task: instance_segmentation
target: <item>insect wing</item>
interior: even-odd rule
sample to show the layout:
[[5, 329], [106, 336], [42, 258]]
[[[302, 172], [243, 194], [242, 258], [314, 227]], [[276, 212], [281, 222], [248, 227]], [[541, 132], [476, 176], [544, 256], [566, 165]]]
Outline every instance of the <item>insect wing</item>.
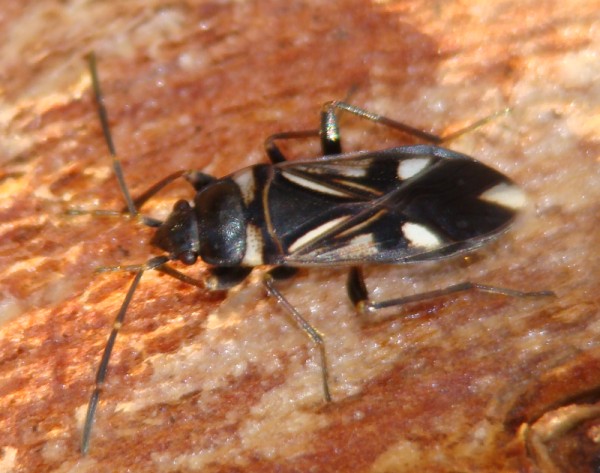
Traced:
[[270, 185], [268, 203], [271, 222], [282, 246], [285, 263], [291, 265], [322, 265], [346, 263], [398, 263], [437, 259], [477, 248], [506, 229], [524, 202], [524, 193], [504, 175], [465, 155], [441, 148], [429, 146], [410, 146], [377, 151], [330, 157], [308, 162], [290, 162], [277, 165], [275, 175]]

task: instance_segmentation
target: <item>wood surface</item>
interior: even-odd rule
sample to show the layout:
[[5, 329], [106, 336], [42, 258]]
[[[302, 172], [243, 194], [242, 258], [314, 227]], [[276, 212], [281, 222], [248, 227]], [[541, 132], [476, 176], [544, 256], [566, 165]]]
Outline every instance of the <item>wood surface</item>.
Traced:
[[[3, 1], [0, 28], [0, 472], [376, 472], [592, 472], [600, 469], [600, 289], [600, 66], [600, 2], [591, 0], [421, 1], [188, 1]], [[132, 276], [125, 274], [95, 274], [96, 267], [143, 262], [158, 252], [149, 246], [152, 230], [126, 220], [64, 215], [69, 208], [118, 209], [123, 206], [97, 118], [84, 56], [92, 50], [97, 55], [113, 136], [134, 196], [176, 169], [199, 169], [219, 177], [251, 164], [266, 161], [262, 141], [272, 133], [317, 127], [322, 102], [349, 97], [352, 103], [432, 132], [447, 133], [510, 106], [511, 112], [447, 145], [508, 174], [527, 191], [530, 203], [508, 234], [469, 257], [428, 264], [366, 267], [367, 285], [377, 299], [417, 293], [468, 280], [526, 290], [554, 289], [558, 297], [534, 300], [469, 293], [420, 303], [369, 322], [359, 318], [345, 297], [345, 269], [307, 269], [279, 288], [324, 336], [330, 363], [333, 404], [323, 403], [317, 351], [262, 289], [259, 272], [227, 295], [209, 294], [154, 272], [145, 274], [115, 348], [87, 456], [79, 454], [82, 424], [100, 354]], [[345, 150], [379, 149], [411, 142], [397, 133], [349, 118], [342, 121]], [[170, 187], [150, 202], [145, 212], [164, 217], [176, 199], [192, 195], [183, 182]], [[306, 142], [286, 147], [292, 159], [319, 155], [318, 143]], [[202, 279], [207, 268], [199, 263], [187, 272]]]

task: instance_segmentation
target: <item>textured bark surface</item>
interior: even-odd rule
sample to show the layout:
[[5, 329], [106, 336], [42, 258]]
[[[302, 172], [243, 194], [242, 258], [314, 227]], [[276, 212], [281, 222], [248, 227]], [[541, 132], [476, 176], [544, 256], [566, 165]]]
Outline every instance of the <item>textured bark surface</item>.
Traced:
[[[0, 34], [0, 472], [72, 471], [436, 472], [597, 471], [600, 461], [600, 328], [599, 317], [600, 111], [600, 3], [596, 1], [345, 1], [103, 2], [37, 0], [33, 2], [3, 1]], [[134, 196], [173, 170], [195, 168], [219, 176], [264, 160], [263, 139], [275, 132], [315, 128], [321, 103], [351, 95], [351, 102], [429, 131], [448, 132], [509, 106], [513, 112], [448, 144], [508, 174], [528, 192], [531, 204], [508, 234], [469, 258], [415, 266], [367, 267], [368, 285], [378, 299], [438, 288], [467, 279], [526, 290], [554, 289], [557, 299], [523, 300], [470, 293], [418, 304], [391, 315], [411, 315], [365, 324], [356, 316], [344, 293], [345, 270], [306, 270], [280, 288], [326, 338], [334, 403], [324, 405], [316, 349], [265, 294], [256, 276], [225, 296], [208, 294], [156, 273], [145, 274], [115, 349], [94, 428], [90, 453], [84, 458], [78, 452], [83, 418], [100, 354], [131, 277], [126, 274], [95, 275], [98, 266], [144, 262], [151, 254], [151, 230], [121, 219], [65, 216], [66, 208], [119, 209], [122, 205], [92, 100], [84, 54], [96, 51], [115, 142]], [[343, 122], [344, 149], [376, 149], [406, 143], [405, 137], [349, 118]], [[164, 216], [178, 196], [192, 196], [185, 184], [172, 186], [149, 203], [147, 212]], [[289, 146], [290, 156], [309, 157], [319, 154], [317, 142]], [[202, 278], [206, 268], [199, 262], [188, 274]]]

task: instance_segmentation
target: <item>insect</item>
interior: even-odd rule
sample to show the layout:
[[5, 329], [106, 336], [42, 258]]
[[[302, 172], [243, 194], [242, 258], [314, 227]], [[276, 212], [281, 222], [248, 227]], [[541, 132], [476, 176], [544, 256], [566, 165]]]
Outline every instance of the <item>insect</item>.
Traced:
[[[473, 290], [518, 297], [552, 295], [550, 291], [526, 292], [468, 282], [421, 294], [381, 301], [371, 301], [360, 266], [379, 263], [402, 264], [441, 259], [477, 249], [506, 230], [524, 201], [524, 194], [510, 179], [469, 156], [436, 146], [482, 123], [477, 123], [453, 135], [439, 137], [343, 102], [329, 102], [322, 106], [320, 129], [272, 134], [264, 144], [271, 164], [256, 164], [219, 179], [197, 171], [178, 171], [161, 180], [135, 199], [130, 196], [110, 133], [94, 55], [89, 54], [89, 65], [96, 102], [105, 140], [113, 159], [113, 167], [127, 205], [126, 209], [113, 214], [128, 214], [157, 229], [150, 243], [164, 252], [142, 264], [100, 269], [104, 271], [130, 271], [135, 275], [117, 315], [100, 361], [83, 428], [81, 450], [84, 455], [89, 449], [93, 422], [115, 341], [134, 293], [145, 270], [158, 270], [186, 283], [214, 290], [224, 290], [240, 283], [257, 266], [272, 267], [264, 273], [263, 286], [319, 349], [324, 399], [331, 401], [325, 342], [317, 329], [311, 326], [276, 287], [276, 281], [292, 276], [299, 266], [348, 266], [347, 292], [352, 303], [361, 314], [467, 290]], [[342, 153], [337, 115], [340, 110], [414, 136], [432, 144], [398, 147], [376, 151]], [[193, 201], [179, 200], [165, 222], [139, 215], [138, 209], [166, 185], [179, 178], [187, 180], [195, 190]], [[276, 142], [280, 140], [320, 137], [323, 156], [311, 161], [288, 162]], [[196, 280], [170, 266], [173, 260], [191, 266], [199, 259], [209, 265], [212, 276], [206, 281]]]

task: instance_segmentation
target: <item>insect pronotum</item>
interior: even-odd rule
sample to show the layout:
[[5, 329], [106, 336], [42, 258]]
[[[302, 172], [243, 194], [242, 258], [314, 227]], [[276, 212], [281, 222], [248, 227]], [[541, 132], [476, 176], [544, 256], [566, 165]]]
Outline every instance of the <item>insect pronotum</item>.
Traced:
[[[73, 214], [123, 214], [138, 218], [144, 224], [157, 229], [150, 243], [164, 253], [141, 264], [104, 268], [99, 271], [130, 271], [135, 275], [115, 320], [100, 361], [83, 428], [81, 451], [85, 454], [89, 449], [93, 422], [114, 344], [135, 291], [144, 272], [151, 269], [163, 272], [186, 283], [213, 290], [223, 290], [238, 284], [257, 266], [268, 266], [263, 278], [264, 288], [316, 345], [320, 356], [322, 387], [325, 401], [331, 401], [325, 345], [323, 338], [276, 287], [276, 281], [292, 276], [299, 266], [348, 266], [347, 290], [349, 299], [360, 314], [469, 290], [473, 290], [516, 297], [535, 297], [553, 295], [551, 291], [528, 292], [467, 282], [420, 294], [380, 301], [371, 301], [360, 266], [373, 263], [401, 264], [441, 259], [477, 249], [506, 230], [524, 201], [524, 194], [509, 178], [468, 156], [437, 146], [484, 123], [487, 118], [451, 135], [440, 137], [343, 102], [333, 101], [322, 105], [320, 128], [274, 134], [266, 140], [265, 147], [270, 163], [250, 166], [220, 179], [192, 170], [178, 171], [161, 180], [135, 199], [130, 196], [110, 132], [94, 54], [89, 54], [89, 67], [102, 130], [113, 161], [113, 168], [126, 203], [123, 211], [72, 211]], [[336, 110], [343, 111], [413, 136], [431, 144], [398, 147], [376, 151], [342, 153]], [[179, 178], [186, 179], [195, 189], [194, 201], [178, 200], [165, 222], [139, 214], [138, 209], [166, 185]], [[280, 140], [320, 137], [323, 156], [311, 161], [288, 162], [276, 142]], [[167, 263], [175, 261], [192, 266], [199, 258], [210, 267], [211, 277], [205, 281], [196, 280], [178, 271]]]

